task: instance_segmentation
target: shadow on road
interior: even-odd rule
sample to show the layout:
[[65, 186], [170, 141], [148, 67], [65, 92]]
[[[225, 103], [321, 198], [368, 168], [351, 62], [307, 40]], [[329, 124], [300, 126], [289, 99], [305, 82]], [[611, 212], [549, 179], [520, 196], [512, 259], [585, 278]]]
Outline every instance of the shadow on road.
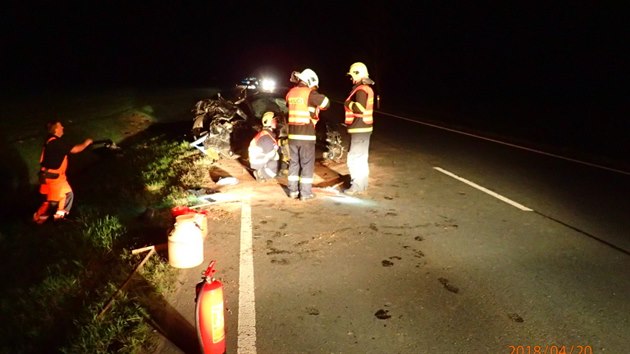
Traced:
[[142, 276], [136, 275], [132, 284], [132, 292], [137, 293], [140, 304], [146, 309], [149, 316], [146, 320], [163, 336], [185, 353], [190, 353], [195, 354], [200, 352], [195, 327], [179, 312], [162, 296], [157, 294], [157, 291], [153, 285]]

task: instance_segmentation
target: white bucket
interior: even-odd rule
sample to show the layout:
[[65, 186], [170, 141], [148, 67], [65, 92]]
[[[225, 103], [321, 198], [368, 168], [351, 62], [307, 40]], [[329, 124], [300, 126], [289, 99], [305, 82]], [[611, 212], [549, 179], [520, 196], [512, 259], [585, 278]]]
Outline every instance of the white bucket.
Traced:
[[203, 239], [207, 236], [208, 232], [208, 225], [207, 216], [202, 213], [188, 213], [186, 214], [180, 215], [176, 217], [175, 226], [179, 223], [193, 222], [200, 228]]
[[[204, 259], [204, 251], [203, 238], [201, 229], [196, 222], [193, 214], [187, 214], [178, 217], [173, 229], [168, 238], [168, 246], [169, 264], [176, 268], [190, 268], [195, 267], [202, 263]], [[187, 218], [181, 218], [179, 217], [191, 215]]]

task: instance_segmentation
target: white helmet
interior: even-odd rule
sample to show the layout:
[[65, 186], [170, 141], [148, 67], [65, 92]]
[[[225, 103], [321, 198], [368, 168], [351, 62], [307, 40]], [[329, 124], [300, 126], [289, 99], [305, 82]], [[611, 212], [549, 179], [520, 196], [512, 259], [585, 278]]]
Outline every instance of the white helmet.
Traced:
[[277, 120], [274, 113], [270, 111], [263, 113], [262, 119], [262, 123], [263, 127], [270, 127], [275, 129], [277, 125]]
[[356, 62], [351, 65], [348, 73], [347, 74], [351, 76], [353, 81], [358, 81], [362, 79], [369, 78], [368, 70], [365, 64], [361, 62]]
[[301, 81], [305, 83], [309, 88], [313, 88], [314, 87], [319, 86], [319, 80], [317, 74], [312, 70], [308, 68], [304, 69], [301, 73], [297, 73], [295, 76]]

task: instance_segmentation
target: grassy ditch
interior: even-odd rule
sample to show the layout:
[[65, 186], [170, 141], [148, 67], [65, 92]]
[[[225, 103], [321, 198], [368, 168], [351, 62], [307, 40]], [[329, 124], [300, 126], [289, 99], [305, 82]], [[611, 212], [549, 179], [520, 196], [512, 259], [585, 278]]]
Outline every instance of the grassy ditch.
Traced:
[[[174, 126], [165, 125], [160, 128], [151, 128], [124, 142], [121, 152], [95, 151], [98, 161], [85, 168], [71, 180], [75, 194], [75, 204], [68, 220], [38, 226], [24, 220], [3, 226], [0, 236], [0, 251], [3, 255], [2, 280], [0, 287], [0, 317], [3, 323], [0, 328], [0, 352], [15, 353], [55, 352], [74, 353], [150, 352], [157, 335], [151, 324], [156, 302], [173, 289], [176, 272], [159, 256], [153, 255], [120, 296], [112, 297], [145, 255], [132, 255], [131, 250], [149, 245], [164, 243], [171, 224], [170, 206], [188, 203], [186, 189], [200, 188], [209, 181], [208, 164], [203, 155], [173, 134]], [[112, 298], [112, 306], [103, 311]]]

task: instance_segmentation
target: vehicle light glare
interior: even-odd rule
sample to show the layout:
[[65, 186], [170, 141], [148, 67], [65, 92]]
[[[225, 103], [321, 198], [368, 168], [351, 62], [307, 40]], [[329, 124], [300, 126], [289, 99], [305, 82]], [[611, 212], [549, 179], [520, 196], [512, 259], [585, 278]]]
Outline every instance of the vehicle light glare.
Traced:
[[276, 84], [275, 80], [267, 78], [263, 78], [261, 81], [261, 88], [263, 91], [272, 92], [275, 90], [276, 86]]

